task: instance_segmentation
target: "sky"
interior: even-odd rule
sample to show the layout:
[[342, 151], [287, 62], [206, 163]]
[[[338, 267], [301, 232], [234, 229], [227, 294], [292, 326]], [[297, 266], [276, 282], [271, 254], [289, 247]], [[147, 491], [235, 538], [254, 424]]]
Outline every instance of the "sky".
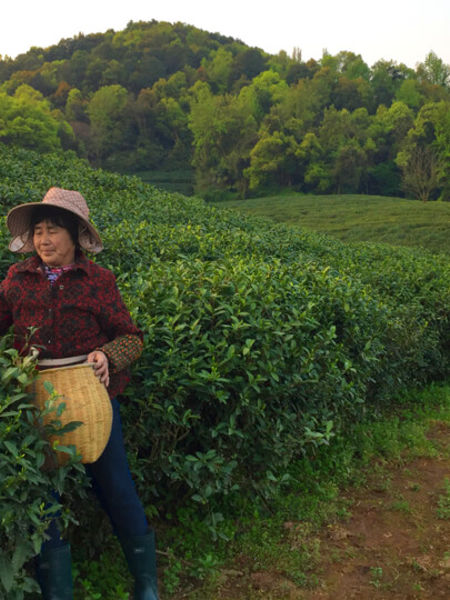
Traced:
[[412, 69], [432, 51], [447, 64], [450, 64], [450, 0], [378, 0], [371, 2], [364, 0], [270, 0], [225, 0], [218, 2], [210, 0], [126, 0], [122, 3], [111, 0], [78, 0], [74, 2], [59, 0], [9, 0], [3, 4], [0, 19], [0, 55], [14, 58], [34, 46], [45, 48], [58, 43], [62, 38], [70, 38], [80, 34], [104, 32], [109, 29], [120, 31], [131, 21], [156, 21], [181, 22], [238, 39], [248, 45], [260, 48], [271, 54], [284, 50], [291, 56], [294, 48], [300, 48], [303, 60], [321, 58], [324, 50], [333, 55], [343, 50], [360, 54], [369, 66], [382, 59], [403, 63]]

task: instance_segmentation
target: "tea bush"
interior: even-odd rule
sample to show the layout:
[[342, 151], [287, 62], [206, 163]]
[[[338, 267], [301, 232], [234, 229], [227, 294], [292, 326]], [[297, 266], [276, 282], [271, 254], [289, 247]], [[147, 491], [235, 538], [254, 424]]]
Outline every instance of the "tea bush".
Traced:
[[[53, 431], [52, 425], [37, 427], [42, 415], [53, 411], [49, 408], [41, 413], [35, 408], [27, 391], [35, 376], [35, 365], [30, 357], [20, 357], [17, 351], [10, 348], [11, 340], [5, 337], [0, 340], [0, 550], [0, 597], [10, 600], [22, 600], [27, 592], [37, 591], [37, 585], [30, 573], [29, 561], [38, 553], [45, 536], [45, 531], [51, 518], [62, 508], [53, 495], [54, 491], [62, 493], [75, 482], [81, 483], [83, 476], [71, 451], [72, 456], [66, 466], [59, 469], [43, 469], [46, 459], [51, 451], [44, 432]], [[66, 508], [61, 514], [62, 527], [67, 525], [73, 516]], [[57, 415], [54, 415], [54, 425], [57, 430]]]
[[[87, 198], [95, 225], [100, 229], [106, 250], [95, 259], [114, 270], [125, 301], [145, 335], [144, 353], [133, 369], [133, 380], [122, 401], [130, 459], [142, 496], [149, 510], [172, 511], [178, 506], [195, 506], [217, 534], [219, 514], [232, 495], [251, 489], [266, 499], [286, 478], [291, 460], [331, 441], [334, 433], [392, 398], [404, 385], [420, 384], [449, 376], [449, 339], [450, 273], [448, 256], [372, 244], [345, 245], [330, 238], [209, 206], [199, 199], [159, 191], [136, 178], [92, 170], [85, 163], [69, 154], [43, 156], [0, 146], [0, 193], [4, 211], [18, 203], [40, 199], [51, 185], [80, 190]], [[0, 233], [0, 270], [16, 259], [6, 248], [8, 237], [3, 223]]]
[[[205, 503], [216, 493], [220, 496], [239, 486], [271, 484], [281, 477], [290, 461], [310, 443], [317, 442], [330, 421], [341, 421], [346, 416], [357, 415], [365, 398], [366, 378], [380, 358], [381, 346], [377, 338], [383, 311], [364, 289], [336, 277], [312, 264], [300, 270], [276, 261], [270, 264], [253, 260], [227, 260], [212, 262], [196, 261], [156, 262], [143, 274], [139, 271], [121, 285], [135, 309], [135, 315], [146, 335], [146, 348], [134, 374], [140, 393], [132, 392], [135, 401], [126, 406], [135, 424], [131, 441], [140, 455], [158, 457], [150, 481], [156, 482], [166, 476], [174, 495], [178, 494], [179, 483], [188, 483], [196, 500]], [[298, 435], [307, 429], [316, 436]]]

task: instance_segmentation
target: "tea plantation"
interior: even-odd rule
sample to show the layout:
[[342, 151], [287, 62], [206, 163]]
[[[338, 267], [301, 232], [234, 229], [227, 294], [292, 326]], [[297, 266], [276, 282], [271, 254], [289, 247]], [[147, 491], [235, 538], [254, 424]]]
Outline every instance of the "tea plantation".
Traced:
[[[124, 299], [145, 335], [145, 349], [133, 372], [133, 380], [122, 402], [130, 462], [149, 515], [158, 514], [161, 520], [180, 511], [196, 511], [212, 536], [221, 536], [221, 516], [239, 495], [254, 493], [269, 503], [272, 494], [288, 479], [290, 462], [329, 442], [349, 424], [385, 407], [402, 388], [447, 378], [450, 373], [450, 258], [412, 249], [370, 244], [346, 245], [327, 237], [209, 206], [199, 199], [161, 192], [137, 179], [93, 170], [71, 154], [45, 156], [0, 146], [0, 199], [4, 216], [9, 208], [23, 202], [39, 201], [51, 185], [78, 190], [87, 198], [93, 221], [103, 237], [105, 249], [95, 260], [114, 271]], [[0, 589], [25, 578], [23, 566], [33, 553], [31, 546], [14, 555], [14, 544], [40, 516], [36, 491], [55, 487], [54, 475], [48, 474], [46, 483], [36, 475], [37, 443], [13, 425], [22, 411], [17, 404], [26, 400], [20, 390], [29, 374], [20, 381], [20, 360], [14, 357], [16, 403], [11, 402], [11, 378], [0, 386], [0, 471], [12, 473], [8, 485], [0, 482], [0, 514], [20, 516], [22, 526], [0, 525], [1, 547], [10, 549], [0, 554]], [[100, 533], [92, 526], [93, 510], [78, 514], [85, 545], [95, 547]], [[2, 217], [0, 235], [0, 278], [16, 258], [7, 250], [8, 234]], [[75, 469], [74, 482], [60, 479], [59, 488], [66, 487], [73, 508], [80, 502], [81, 475]], [[27, 478], [12, 475], [21, 470], [35, 473], [23, 491]], [[12, 361], [6, 348], [1, 355]]]

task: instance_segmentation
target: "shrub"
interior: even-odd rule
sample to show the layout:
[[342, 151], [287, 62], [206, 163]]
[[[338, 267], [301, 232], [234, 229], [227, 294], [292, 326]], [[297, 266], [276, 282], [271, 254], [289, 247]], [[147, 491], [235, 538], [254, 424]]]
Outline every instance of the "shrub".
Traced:
[[[0, 339], [0, 468], [0, 489], [0, 597], [12, 600], [21, 600], [26, 592], [38, 590], [35, 580], [29, 575], [28, 561], [38, 553], [45, 538], [45, 531], [52, 517], [61, 510], [61, 505], [53, 497], [54, 490], [62, 494], [80, 475], [76, 468], [76, 459], [72, 456], [66, 466], [57, 470], [44, 468], [50, 449], [45, 434], [58, 429], [56, 415], [53, 423], [43, 428], [42, 416], [53, 411], [49, 408], [42, 412], [37, 410], [26, 390], [33, 382], [35, 375], [35, 365], [31, 357], [21, 357], [16, 350], [10, 348], [11, 340], [6, 337]], [[72, 517], [69, 511], [64, 510], [61, 515], [62, 527], [66, 527]]]

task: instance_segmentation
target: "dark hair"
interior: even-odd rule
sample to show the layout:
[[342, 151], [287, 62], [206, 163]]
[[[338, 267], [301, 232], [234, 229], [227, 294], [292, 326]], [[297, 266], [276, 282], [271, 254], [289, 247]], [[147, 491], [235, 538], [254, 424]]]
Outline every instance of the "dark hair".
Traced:
[[67, 210], [54, 206], [39, 206], [34, 208], [30, 220], [30, 228], [32, 235], [36, 226], [36, 225], [44, 221], [48, 221], [54, 225], [64, 228], [68, 231], [74, 244], [78, 247], [78, 226], [79, 222], [77, 217]]

